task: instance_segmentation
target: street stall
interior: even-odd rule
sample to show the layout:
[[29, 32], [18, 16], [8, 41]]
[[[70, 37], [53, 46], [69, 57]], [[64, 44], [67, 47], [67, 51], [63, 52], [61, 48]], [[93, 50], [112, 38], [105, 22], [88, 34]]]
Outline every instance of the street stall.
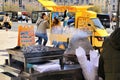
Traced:
[[[50, 10], [51, 12], [49, 13], [50, 25], [50, 32], [49, 37], [50, 35], [50, 40], [51, 44], [55, 46], [56, 47], [63, 48], [61, 49], [66, 49], [68, 45], [68, 43], [71, 38], [72, 34], [76, 33], [75, 32], [75, 30], [79, 30], [86, 31], [92, 36], [88, 36], [89, 40], [94, 48], [95, 49], [96, 49], [100, 52], [102, 48], [102, 45], [104, 40], [108, 35], [108, 34], [104, 27], [101, 23], [97, 16], [97, 13], [93, 11], [89, 10], [89, 8], [94, 7], [89, 5], [74, 6], [58, 5], [52, 0], [38, 0], [41, 5], [47, 9], [45, 10]], [[54, 18], [57, 18], [60, 22], [59, 26], [53, 25], [54, 21], [55, 21]]]
[[[9, 56], [8, 65], [6, 62], [6, 65], [1, 65], [0, 68], [4, 70], [4, 72], [0, 73], [0, 79], [9, 80], [48, 80], [46, 79], [53, 80], [61, 80], [59, 79], [77, 80], [81, 78], [82, 79], [81, 69], [80, 68], [79, 64], [73, 65], [63, 65], [63, 56], [64, 50], [62, 49], [56, 48], [45, 46], [44, 47], [39, 45], [32, 46], [33, 50], [31, 52], [30, 50], [28, 51], [23, 50], [23, 48], [17, 47], [11, 49], [7, 49]], [[45, 64], [48, 63], [47, 70], [42, 72], [41, 70], [41, 72], [36, 69], [35, 70], [34, 64], [36, 64], [38, 62], [40, 66], [41, 65], [45, 63]], [[59, 61], [60, 62], [56, 65], [59, 65], [60, 63], [60, 68], [55, 67], [53, 63], [50, 63], [55, 60], [58, 59]], [[26, 50], [28, 50], [28, 47], [26, 47]], [[31, 48], [30, 45], [29, 48]], [[29, 66], [32, 65], [32, 67]], [[44, 68], [45, 70], [45, 65]], [[40, 49], [41, 47], [41, 51]], [[56, 60], [55, 62], [57, 62]], [[54, 69], [52, 69], [53, 67]], [[58, 68], [56, 69], [54, 68]], [[52, 61], [49, 61], [50, 60]]]
[[[47, 47], [43, 46], [37, 45], [36, 46], [32, 46], [26, 49], [26, 51], [21, 49], [7, 49], [7, 50], [9, 54], [9, 63], [8, 63], [11, 67], [12, 63], [11, 63], [13, 59], [24, 63], [24, 71], [26, 71], [27, 67], [27, 63], [34, 63], [39, 62], [46, 61], [54, 59], [59, 59], [60, 63], [62, 69], [63, 65], [62, 60], [62, 55], [64, 52], [64, 50], [56, 48], [49, 47], [45, 46]], [[28, 49], [29, 49], [31, 48], [33, 49], [28, 51]]]
[[63, 49], [52, 47], [39, 45], [35, 45], [34, 31], [33, 26], [19, 26], [18, 31], [18, 44], [17, 46], [13, 48], [7, 49], [9, 57], [5, 64], [0, 66], [0, 69], [3, 69], [3, 72], [0, 73], [0, 80], [49, 80], [62, 80], [60, 79], [67, 80], [65, 79], [70, 80], [82, 80], [83, 77], [81, 73], [81, 69], [79, 65], [80, 64], [72, 65], [64, 65], [63, 62], [63, 55], [65, 50]]

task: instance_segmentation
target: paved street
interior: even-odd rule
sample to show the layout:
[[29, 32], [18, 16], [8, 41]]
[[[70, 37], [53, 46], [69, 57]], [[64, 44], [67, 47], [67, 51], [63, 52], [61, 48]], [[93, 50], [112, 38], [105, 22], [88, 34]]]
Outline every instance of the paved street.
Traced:
[[30, 22], [28, 23], [23, 22], [21, 23], [22, 22], [16, 23], [18, 22], [13, 22], [13, 24], [12, 29], [6, 32], [4, 29], [0, 30], [0, 64], [4, 64], [4, 59], [8, 58], [8, 56], [6, 55], [8, 55], [6, 51], [6, 49], [15, 47], [17, 44], [17, 42], [18, 32], [17, 32], [19, 24], [20, 25], [30, 25], [35, 26], [35, 24], [31, 24]]

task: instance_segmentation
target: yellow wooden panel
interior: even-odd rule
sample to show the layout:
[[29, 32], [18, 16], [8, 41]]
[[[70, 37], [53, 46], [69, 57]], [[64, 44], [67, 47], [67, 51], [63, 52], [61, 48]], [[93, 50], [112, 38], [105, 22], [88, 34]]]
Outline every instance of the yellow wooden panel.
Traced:
[[60, 42], [67, 42], [67, 38], [69, 38], [63, 34], [52, 34], [51, 32], [50, 37], [50, 41], [55, 41], [53, 40]]

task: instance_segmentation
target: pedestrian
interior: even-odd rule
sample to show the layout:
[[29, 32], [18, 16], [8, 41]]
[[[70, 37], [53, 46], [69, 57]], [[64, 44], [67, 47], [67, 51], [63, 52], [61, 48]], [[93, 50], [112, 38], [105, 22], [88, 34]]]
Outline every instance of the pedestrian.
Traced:
[[29, 21], [28, 16], [25, 17], [26, 23], [28, 23], [28, 19]]
[[60, 20], [58, 18], [54, 17], [54, 19], [51, 26], [52, 26], [52, 33], [60, 34], [62, 32], [61, 23], [60, 25]]
[[120, 80], [120, 28], [118, 28], [113, 32], [112, 32], [110, 36], [106, 38], [104, 42], [103, 43], [103, 50], [101, 54], [102, 54], [104, 60], [104, 64], [105, 76], [105, 80]]
[[20, 15], [19, 20], [22, 24], [23, 18], [22, 20], [22, 15]]
[[63, 30], [62, 26], [61, 28], [61, 23], [59, 19], [55, 17], [54, 18], [53, 22], [52, 20], [52, 23], [51, 27], [52, 25], [51, 33], [54, 34], [56, 34], [51, 36], [55, 38], [52, 40], [52, 44], [55, 45], [52, 47], [59, 47], [60, 45], [64, 45], [63, 48], [64, 46], [65, 48], [64, 42], [59, 41], [57, 40], [57, 36], [60, 34], [62, 34]]
[[64, 14], [63, 18], [64, 17], [63, 26], [65, 29], [68, 25], [69, 15], [67, 14], [69, 14], [67, 9], [66, 11], [65, 9]]
[[[35, 34], [37, 38], [38, 36], [38, 40], [35, 42], [38, 42], [39, 45], [44, 45], [44, 47], [47, 43], [48, 39], [47, 32], [47, 28], [49, 28], [48, 17], [45, 13], [42, 13], [42, 15], [40, 19], [39, 17], [36, 23], [37, 27], [36, 33]], [[42, 39], [44, 39], [43, 44], [42, 43]]]
[[4, 17], [4, 18], [3, 22], [7, 32], [10, 27], [9, 20], [10, 22], [10, 18], [7, 13]]

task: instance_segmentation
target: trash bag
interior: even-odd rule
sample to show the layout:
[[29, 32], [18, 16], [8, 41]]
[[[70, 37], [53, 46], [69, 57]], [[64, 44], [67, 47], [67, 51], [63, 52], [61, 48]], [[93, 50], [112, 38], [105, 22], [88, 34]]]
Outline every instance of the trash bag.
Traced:
[[99, 80], [98, 73], [99, 57], [99, 54], [93, 50], [92, 52], [91, 49], [89, 55], [90, 53], [90, 60], [87, 60], [86, 54], [85, 50], [81, 47], [80, 47], [76, 49], [76, 55], [79, 63], [82, 69], [83, 77], [84, 75], [85, 80]]

